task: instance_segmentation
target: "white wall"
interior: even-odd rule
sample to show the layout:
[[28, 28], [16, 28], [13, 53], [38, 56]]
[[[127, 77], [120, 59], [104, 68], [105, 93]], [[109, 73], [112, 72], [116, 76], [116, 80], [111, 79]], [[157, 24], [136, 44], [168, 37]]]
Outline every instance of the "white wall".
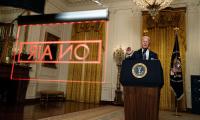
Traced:
[[187, 31], [186, 35], [187, 39], [187, 43], [186, 58], [186, 75], [185, 86], [187, 102], [187, 107], [190, 108], [191, 108], [191, 75], [200, 75], [200, 39], [200, 6], [198, 6], [194, 4], [190, 3], [192, 4], [188, 4], [187, 14], [186, 19], [187, 17], [187, 24], [186, 22]]
[[24, 10], [12, 7], [0, 7], [0, 12], [1, 16], [0, 17], [0, 22], [10, 23], [16, 19], [23, 11]]

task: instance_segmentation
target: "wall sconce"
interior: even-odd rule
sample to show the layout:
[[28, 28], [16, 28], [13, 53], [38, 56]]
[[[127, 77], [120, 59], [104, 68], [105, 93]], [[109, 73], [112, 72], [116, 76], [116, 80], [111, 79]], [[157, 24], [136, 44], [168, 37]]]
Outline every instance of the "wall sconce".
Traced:
[[116, 62], [116, 63], [118, 70], [117, 77], [117, 81], [115, 93], [114, 104], [117, 105], [123, 105], [122, 93], [120, 85], [120, 80], [119, 82], [120, 76], [120, 74], [122, 62], [125, 58], [125, 54], [124, 50], [120, 47], [121, 48], [116, 49], [114, 52], [113, 56]]

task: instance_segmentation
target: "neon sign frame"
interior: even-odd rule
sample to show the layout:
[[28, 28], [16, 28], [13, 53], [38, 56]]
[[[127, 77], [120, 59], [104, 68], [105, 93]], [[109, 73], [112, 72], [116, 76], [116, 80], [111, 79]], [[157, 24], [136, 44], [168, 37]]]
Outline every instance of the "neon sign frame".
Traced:
[[[95, 21], [97, 20], [94, 21], [76, 22], [71, 22], [59, 23], [41, 24], [33, 24], [29, 25], [30, 26], [40, 25], [43, 26], [50, 26], [54, 25], [71, 24], [81, 23], [100, 22], [104, 22], [105, 24], [105, 34], [106, 34], [105, 38], [105, 42], [104, 65], [102, 62], [103, 68], [102, 66], [104, 73], [103, 71], [102, 76], [103, 76], [101, 82], [98, 82], [90, 80], [83, 80], [85, 81], [77, 80], [68, 80], [52, 79], [34, 78], [17, 78], [13, 76], [15, 64], [16, 61], [14, 61], [13, 60], [11, 72], [11, 77], [10, 75], [11, 80], [31, 80], [35, 81], [50, 82], [73, 82], [90, 83], [96, 83], [94, 84], [105, 83], [106, 81], [105, 76], [106, 72], [107, 54], [107, 49], [108, 33], [108, 22], [104, 20]], [[54, 61], [54, 63], [71, 63], [75, 64], [79, 63], [90, 64], [101, 64], [101, 57], [102, 51], [101, 47], [102, 45], [102, 41], [100, 40], [91, 40], [93, 41], [88, 40], [80, 41], [78, 42], [87, 43], [98, 43], [99, 45], [99, 49], [98, 56], [99, 56], [97, 61], [62, 61]], [[25, 42], [21, 42], [19, 43], [19, 36], [21, 27], [26, 26], [28, 26], [28, 25], [20, 25], [18, 27], [16, 39], [16, 49], [20, 44], [20, 46], [24, 44], [44, 44], [49, 42], [31, 42], [27, 43]], [[54, 43], [60, 44], [65, 43], [70, 43], [70, 41], [54, 41], [56, 42], [51, 42]], [[22, 61], [20, 60], [20, 56], [18, 56], [18, 62], [27, 63], [32, 63], [29, 61]], [[16, 52], [15, 50], [14, 55], [14, 60], [15, 60], [17, 50]], [[76, 43], [78, 41], [71, 41], [71, 43], [75, 42]], [[37, 61], [38, 63], [42, 63], [42, 61]], [[22, 52], [22, 49], [20, 49], [20, 52]]]

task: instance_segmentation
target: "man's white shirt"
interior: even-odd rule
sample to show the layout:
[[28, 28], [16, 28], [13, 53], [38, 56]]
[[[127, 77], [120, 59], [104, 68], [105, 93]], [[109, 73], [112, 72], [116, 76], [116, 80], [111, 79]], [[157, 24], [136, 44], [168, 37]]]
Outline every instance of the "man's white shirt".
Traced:
[[[146, 54], [146, 60], [150, 59], [149, 58], [149, 50], [148, 48], [144, 54]], [[145, 49], [142, 49], [142, 53], [143, 51]]]

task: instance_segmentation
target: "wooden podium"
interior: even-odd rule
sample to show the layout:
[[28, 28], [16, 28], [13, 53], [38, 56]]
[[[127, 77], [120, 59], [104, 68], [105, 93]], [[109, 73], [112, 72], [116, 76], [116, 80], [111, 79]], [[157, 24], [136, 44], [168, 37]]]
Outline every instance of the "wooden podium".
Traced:
[[143, 61], [140, 60], [136, 61], [130, 60], [126, 60], [124, 61], [123, 61], [120, 79], [120, 81], [124, 87], [124, 104], [125, 120], [158, 120], [159, 118], [159, 107], [160, 93], [160, 89], [163, 85], [163, 75], [162, 68], [159, 60]]

